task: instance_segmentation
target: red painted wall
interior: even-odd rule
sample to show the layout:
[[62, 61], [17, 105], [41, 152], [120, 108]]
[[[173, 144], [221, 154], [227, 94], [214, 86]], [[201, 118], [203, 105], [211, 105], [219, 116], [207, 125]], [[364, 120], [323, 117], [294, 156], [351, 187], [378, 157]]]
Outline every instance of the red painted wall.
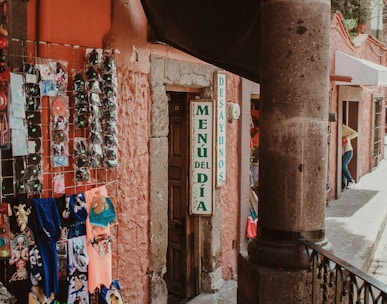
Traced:
[[67, 1], [53, 0], [31, 0], [28, 4], [28, 39], [62, 43], [92, 47], [102, 47], [103, 38], [107, 35], [110, 29], [111, 21], [111, 0], [71, 0]]

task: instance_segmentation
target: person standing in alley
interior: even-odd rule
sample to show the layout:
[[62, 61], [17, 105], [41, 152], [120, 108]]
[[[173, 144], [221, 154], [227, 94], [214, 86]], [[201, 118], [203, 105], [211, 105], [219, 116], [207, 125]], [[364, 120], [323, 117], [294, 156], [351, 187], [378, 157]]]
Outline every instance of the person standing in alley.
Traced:
[[358, 135], [357, 131], [356, 131], [344, 124], [342, 126], [342, 190], [347, 189], [353, 188], [355, 186], [355, 182], [351, 175], [350, 170], [349, 172], [348, 166], [353, 156], [353, 148], [351, 142], [351, 140], [357, 137]]

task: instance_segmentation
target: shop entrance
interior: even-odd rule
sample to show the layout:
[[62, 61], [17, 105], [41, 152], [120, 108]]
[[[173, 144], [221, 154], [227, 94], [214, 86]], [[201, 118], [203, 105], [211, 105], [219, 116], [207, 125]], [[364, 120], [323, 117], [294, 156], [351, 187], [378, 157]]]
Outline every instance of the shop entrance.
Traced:
[[[347, 125], [353, 129], [357, 131], [359, 130], [358, 120], [359, 114], [359, 102], [355, 101], [347, 101], [343, 100], [343, 124]], [[350, 172], [355, 181], [358, 181], [358, 148], [357, 150], [358, 142], [358, 138], [354, 138], [351, 142], [353, 149], [353, 157], [351, 161], [348, 166]]]
[[[168, 287], [169, 299], [177, 297], [186, 298], [191, 298], [198, 294], [198, 283], [199, 279], [198, 270], [198, 218], [189, 215], [189, 114], [189, 100], [194, 99], [194, 94], [183, 92], [167, 92], [169, 103], [169, 124], [168, 147], [168, 238], [167, 261], [167, 271], [164, 277]], [[176, 302], [169, 300], [169, 304]]]

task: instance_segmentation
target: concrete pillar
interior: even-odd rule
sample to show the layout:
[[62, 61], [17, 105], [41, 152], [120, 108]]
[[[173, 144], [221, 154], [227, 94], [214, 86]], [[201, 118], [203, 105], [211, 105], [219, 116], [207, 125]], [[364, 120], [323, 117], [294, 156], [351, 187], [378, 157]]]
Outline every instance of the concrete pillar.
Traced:
[[[260, 51], [261, 63], [260, 157], [259, 206], [259, 220], [262, 234], [250, 243], [247, 258], [240, 257], [238, 300], [242, 303], [310, 303], [307, 266], [308, 262], [305, 248], [296, 241], [304, 235], [307, 239], [325, 244], [324, 217], [326, 198], [327, 138], [328, 134], [329, 90], [329, 40], [330, 2], [326, 0], [296, 0], [292, 1], [262, 0], [262, 12], [261, 47]], [[253, 292], [255, 297], [250, 298]]]

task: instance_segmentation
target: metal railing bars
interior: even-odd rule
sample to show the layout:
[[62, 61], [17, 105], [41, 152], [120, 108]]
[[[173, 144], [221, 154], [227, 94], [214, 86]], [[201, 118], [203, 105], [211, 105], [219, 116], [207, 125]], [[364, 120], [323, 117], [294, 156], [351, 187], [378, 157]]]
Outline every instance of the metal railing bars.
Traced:
[[316, 244], [306, 239], [299, 239], [305, 246], [309, 261], [309, 267], [312, 274], [312, 304], [322, 303], [325, 304], [330, 303], [341, 304], [387, 304], [387, 286], [354, 266], [348, 263]]

